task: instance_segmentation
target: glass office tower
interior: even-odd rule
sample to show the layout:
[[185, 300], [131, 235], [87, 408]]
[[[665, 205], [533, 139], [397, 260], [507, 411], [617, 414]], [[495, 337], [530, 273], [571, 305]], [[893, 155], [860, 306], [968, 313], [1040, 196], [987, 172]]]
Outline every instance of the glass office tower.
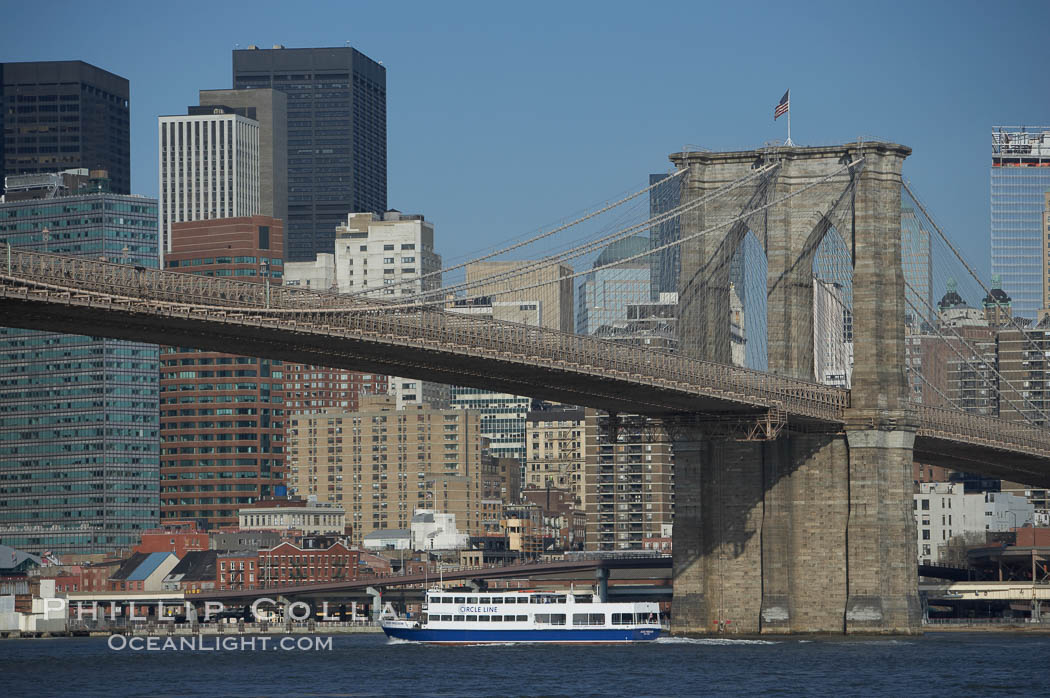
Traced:
[[[156, 526], [159, 520], [158, 349], [152, 344], [0, 327], [0, 543], [35, 553], [100, 553], [136, 544], [142, 531]], [[157, 204], [156, 199], [107, 193], [105, 180], [93, 179], [83, 187], [93, 193], [81, 194], [56, 185], [45, 188], [52, 198], [0, 202], [0, 239], [15, 246], [157, 267]], [[31, 187], [9, 187], [24, 195], [31, 195]], [[49, 176], [30, 175], [45, 181]]]
[[576, 334], [594, 335], [601, 327], [628, 319], [627, 310], [629, 305], [648, 302], [651, 298], [651, 277], [652, 269], [648, 258], [644, 257], [615, 266], [606, 266], [644, 253], [651, 247], [649, 239], [642, 236], [634, 236], [613, 243], [604, 249], [594, 263], [595, 270], [584, 276], [578, 290], [575, 318]]
[[992, 129], [991, 197], [991, 272], [1001, 276], [1003, 291], [1012, 298], [1014, 315], [1035, 319], [1039, 310], [1050, 304], [1046, 296], [1050, 279], [1047, 268], [1047, 258], [1050, 251], [1050, 230], [1044, 230], [1046, 195], [1050, 190], [1050, 127], [1028, 127], [1003, 126]]
[[252, 48], [233, 51], [233, 85], [235, 89], [272, 88], [287, 94], [288, 219], [285, 223], [285, 257], [287, 261], [313, 261], [319, 253], [333, 253], [336, 226], [345, 223], [348, 212], [385, 212], [387, 204], [386, 72], [384, 66], [350, 47], [287, 49], [277, 44], [273, 49]]
[[[648, 258], [651, 268], [651, 282], [652, 300], [658, 301], [661, 293], [677, 293], [680, 270], [680, 254], [681, 246], [674, 246], [655, 253]], [[678, 207], [681, 202], [681, 176], [676, 178], [655, 188], [650, 192], [650, 218], [655, 217]], [[674, 217], [654, 226], [650, 231], [649, 236], [652, 248], [657, 248], [679, 240], [681, 235], [681, 217]], [[649, 184], [652, 185], [670, 178], [670, 174], [649, 174]]]

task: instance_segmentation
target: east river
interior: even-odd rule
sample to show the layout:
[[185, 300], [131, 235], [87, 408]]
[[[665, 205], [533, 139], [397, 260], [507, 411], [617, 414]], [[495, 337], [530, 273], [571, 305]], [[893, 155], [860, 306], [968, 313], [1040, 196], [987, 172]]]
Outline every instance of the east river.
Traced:
[[930, 633], [916, 638], [865, 638], [740, 640], [664, 638], [654, 643], [628, 646], [559, 646], [525, 645], [450, 647], [391, 644], [378, 634], [324, 636], [318, 647], [284, 649], [272, 645], [280, 639], [272, 636], [268, 647], [215, 649], [215, 637], [206, 637], [199, 649], [113, 649], [107, 638], [73, 638], [0, 640], [0, 672], [4, 696], [374, 696], [678, 696], [682, 695], [873, 696], [1047, 695], [1050, 691], [1050, 635], [1015, 633]]

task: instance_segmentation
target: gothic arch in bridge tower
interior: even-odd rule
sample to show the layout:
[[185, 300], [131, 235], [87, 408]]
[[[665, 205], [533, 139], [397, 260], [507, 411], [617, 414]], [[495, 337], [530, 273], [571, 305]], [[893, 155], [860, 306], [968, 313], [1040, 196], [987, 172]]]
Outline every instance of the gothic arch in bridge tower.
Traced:
[[911, 499], [911, 450], [916, 426], [903, 379], [903, 282], [900, 260], [900, 172], [909, 148], [889, 143], [860, 143], [833, 147], [772, 149], [724, 153], [690, 152], [670, 156], [677, 167], [689, 169], [682, 182], [683, 205], [773, 163], [771, 172], [693, 209], [682, 218], [682, 251], [679, 320], [681, 350], [694, 358], [727, 362], [729, 262], [746, 234], [754, 234], [764, 247], [768, 371], [795, 379], [814, 381], [814, 289], [837, 275], [850, 282], [856, 368], [846, 429], [817, 432], [788, 423], [775, 440], [741, 442], [720, 427], [716, 415], [697, 419], [676, 441], [675, 590], [674, 629], [679, 632], [916, 632], [919, 621]]

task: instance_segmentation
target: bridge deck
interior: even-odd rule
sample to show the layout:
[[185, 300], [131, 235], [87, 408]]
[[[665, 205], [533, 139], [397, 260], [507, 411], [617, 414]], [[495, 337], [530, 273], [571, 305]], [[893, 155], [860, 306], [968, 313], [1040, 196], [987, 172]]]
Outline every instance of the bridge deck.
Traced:
[[[64, 256], [13, 250], [0, 260], [0, 325], [101, 336], [238, 353], [288, 361], [396, 375], [509, 392], [613, 411], [654, 415], [755, 415], [773, 409], [786, 415], [791, 429], [839, 430], [850, 398], [847, 390], [594, 338], [436, 310], [389, 310], [341, 295], [133, 267]], [[972, 471], [1050, 487], [1050, 430], [956, 411], [919, 406], [916, 457], [935, 464], [972, 464]]]

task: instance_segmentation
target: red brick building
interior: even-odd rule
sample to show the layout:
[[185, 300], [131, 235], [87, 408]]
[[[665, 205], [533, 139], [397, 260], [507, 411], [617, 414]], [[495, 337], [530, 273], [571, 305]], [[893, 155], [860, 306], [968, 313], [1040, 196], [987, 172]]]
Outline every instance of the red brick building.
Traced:
[[1041, 528], [1026, 527], [1013, 529], [1016, 534], [1016, 541], [1015, 545], [1021, 547], [1050, 547], [1050, 528]]
[[360, 395], [387, 394], [389, 385], [388, 377], [384, 375], [363, 373], [301, 364], [285, 364], [285, 404], [288, 414], [315, 413], [326, 409], [335, 408], [351, 411], [358, 411]]
[[[162, 347], [160, 384], [161, 440], [161, 520], [198, 520], [208, 526], [236, 524], [238, 509], [274, 492], [284, 482], [284, 382], [282, 362], [216, 352], [206, 352], [185, 347]], [[171, 232], [171, 251], [164, 256], [167, 270], [260, 283], [280, 284], [283, 271], [283, 232], [281, 220], [259, 215], [173, 224]]]
[[332, 582], [356, 579], [358, 575], [359, 563], [359, 551], [350, 549], [340, 541], [324, 547], [313, 548], [287, 543], [283, 543], [271, 549], [259, 552], [260, 576], [263, 587]]
[[181, 560], [189, 551], [201, 551], [209, 549], [209, 541], [208, 532], [200, 531], [194, 522], [171, 521], [166, 523], [160, 528], [150, 530], [142, 534], [140, 543], [133, 552], [149, 553], [154, 552], [174, 552]]
[[120, 567], [124, 563], [124, 559], [116, 559], [82, 566], [80, 577], [81, 591], [86, 592], [94, 592], [107, 591], [109, 588], [109, 579]]
[[216, 582], [218, 590], [229, 590], [252, 589], [258, 588], [258, 574], [260, 555], [253, 551], [242, 551], [238, 552], [220, 552], [217, 556], [217, 575]]
[[55, 582], [55, 589], [56, 593], [66, 593], [83, 591], [82, 584], [82, 577], [77, 567], [77, 570], [68, 574], [52, 577]]

